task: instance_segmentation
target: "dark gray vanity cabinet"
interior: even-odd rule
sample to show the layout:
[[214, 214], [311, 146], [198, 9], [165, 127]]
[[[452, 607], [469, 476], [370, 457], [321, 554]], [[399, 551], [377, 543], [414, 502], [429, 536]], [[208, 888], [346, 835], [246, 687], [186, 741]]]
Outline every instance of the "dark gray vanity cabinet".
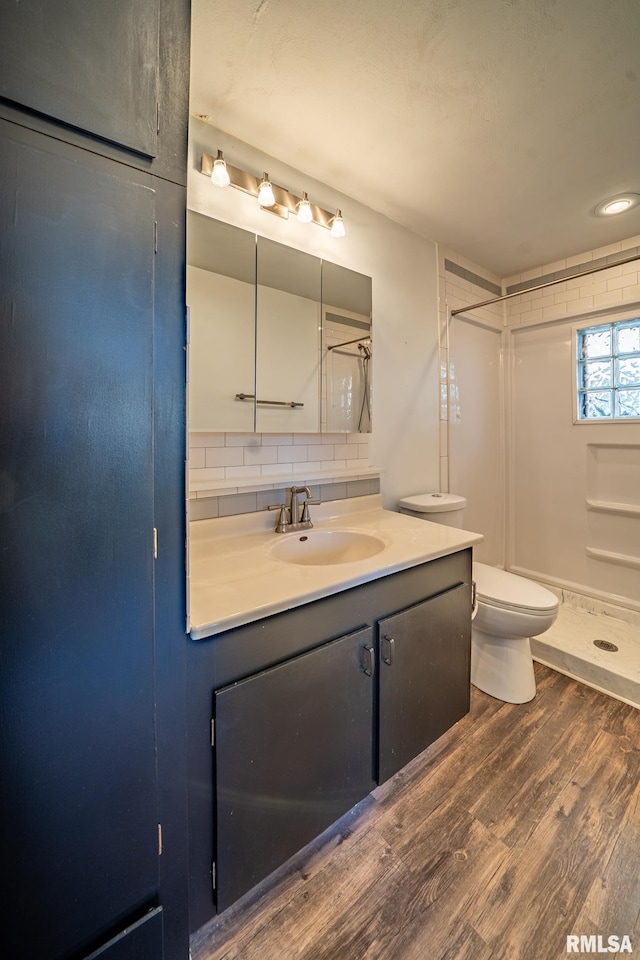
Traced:
[[470, 700], [470, 619], [467, 588], [464, 584], [379, 622], [379, 782], [385, 781], [421, 752], [468, 712]]
[[372, 718], [374, 654], [371, 628], [364, 628], [246, 679], [214, 692], [214, 759], [216, 790], [216, 885], [218, 910], [227, 907], [351, 808], [370, 791], [372, 778]]
[[[449, 728], [468, 711], [471, 592], [471, 549], [466, 549], [188, 644], [190, 896], [191, 931], [196, 930], [270, 873]], [[390, 655], [386, 635], [394, 637], [392, 666], [381, 660]]]

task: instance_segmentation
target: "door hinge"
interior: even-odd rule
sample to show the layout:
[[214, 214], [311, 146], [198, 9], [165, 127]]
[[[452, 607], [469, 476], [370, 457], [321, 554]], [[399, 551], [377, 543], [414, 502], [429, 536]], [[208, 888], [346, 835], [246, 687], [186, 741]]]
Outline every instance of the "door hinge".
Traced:
[[216, 888], [216, 864], [214, 860], [212, 863], [212, 888], [215, 892]]
[[156, 559], [158, 558], [158, 533], [157, 528], [153, 527], [153, 558]]
[[158, 822], [158, 853], [160, 857], [163, 852], [163, 845], [162, 824]]
[[215, 719], [211, 719], [210, 730], [210, 742], [212, 747], [215, 746]]
[[158, 250], [158, 222], [154, 220], [154, 253], [157, 254]]

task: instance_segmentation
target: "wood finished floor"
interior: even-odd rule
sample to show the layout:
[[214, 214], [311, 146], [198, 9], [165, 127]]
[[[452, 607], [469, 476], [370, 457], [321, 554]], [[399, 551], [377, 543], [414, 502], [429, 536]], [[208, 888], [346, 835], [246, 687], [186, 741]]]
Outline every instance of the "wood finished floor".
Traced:
[[640, 954], [640, 712], [537, 664], [538, 695], [531, 703], [518, 706], [501, 703], [472, 688], [472, 708], [466, 718], [279, 871], [192, 938], [192, 960], [422, 960], [559, 960], [567, 957], [566, 938], [568, 934], [631, 936], [635, 956]]

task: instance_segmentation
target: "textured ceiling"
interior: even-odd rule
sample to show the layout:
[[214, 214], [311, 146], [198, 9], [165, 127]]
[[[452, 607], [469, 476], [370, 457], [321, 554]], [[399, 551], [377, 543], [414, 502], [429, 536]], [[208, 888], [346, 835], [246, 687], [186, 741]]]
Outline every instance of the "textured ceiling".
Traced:
[[207, 115], [214, 125], [277, 158], [505, 277], [640, 233], [640, 207], [611, 220], [594, 217], [596, 203], [621, 191], [640, 191], [640, 0], [193, 0], [191, 111]]

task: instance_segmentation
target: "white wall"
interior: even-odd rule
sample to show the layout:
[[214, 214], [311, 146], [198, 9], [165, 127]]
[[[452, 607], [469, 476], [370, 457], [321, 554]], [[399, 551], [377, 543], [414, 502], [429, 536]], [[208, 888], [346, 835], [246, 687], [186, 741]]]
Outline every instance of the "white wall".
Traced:
[[[400, 496], [439, 487], [438, 455], [439, 451], [437, 284], [436, 246], [359, 203], [324, 185], [197, 119], [191, 119], [188, 182], [188, 204], [189, 208], [340, 264], [373, 278], [373, 434], [370, 441], [371, 464], [381, 467], [381, 488], [385, 505], [395, 507]], [[302, 225], [293, 219], [286, 221], [259, 209], [255, 199], [233, 189], [220, 190], [199, 172], [202, 151], [214, 154], [222, 148], [228, 161], [259, 176], [266, 170], [275, 182], [300, 195], [305, 189], [313, 203], [330, 210], [341, 207], [348, 235], [340, 241], [331, 237], [328, 231], [313, 225]]]

